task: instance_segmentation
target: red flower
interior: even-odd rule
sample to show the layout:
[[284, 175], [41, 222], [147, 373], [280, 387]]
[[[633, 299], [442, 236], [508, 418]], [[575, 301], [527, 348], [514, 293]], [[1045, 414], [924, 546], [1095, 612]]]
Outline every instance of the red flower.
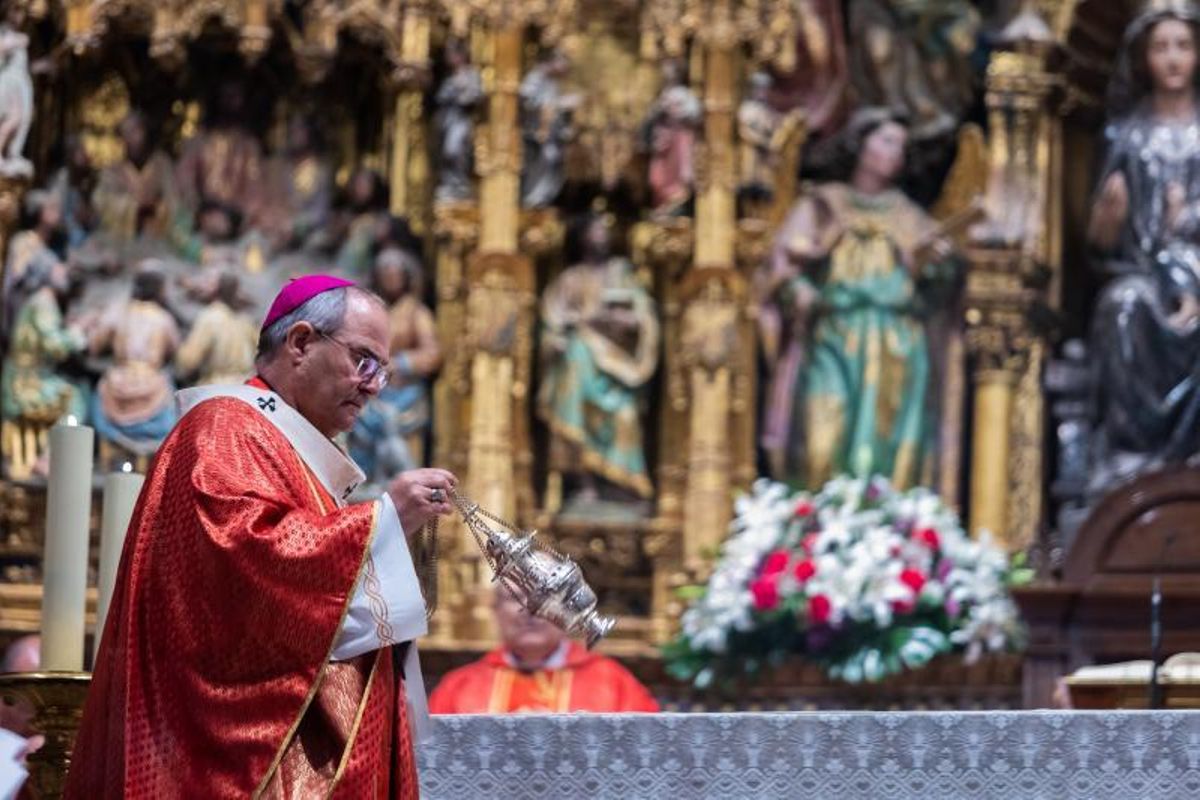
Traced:
[[759, 572], [760, 576], [767, 577], [777, 576], [783, 573], [786, 569], [790, 559], [790, 553], [785, 550], [775, 550], [766, 557], [761, 566]]
[[809, 599], [808, 610], [808, 617], [810, 622], [814, 624], [821, 624], [825, 623], [829, 620], [831, 612], [831, 601], [824, 595], [818, 594], [813, 596]]
[[936, 530], [932, 528], [927, 527], [916, 530], [911, 537], [916, 541], [928, 547], [932, 550], [937, 550], [940, 546], [940, 538]]
[[779, 596], [776, 579], [764, 577], [751, 582], [750, 589], [753, 595], [754, 608], [759, 611], [768, 611], [773, 609], [778, 605]]
[[915, 600], [899, 600], [891, 602], [892, 608], [895, 613], [899, 615], [909, 614], [915, 609], [916, 605]]
[[794, 577], [798, 582], [803, 583], [807, 581], [816, 574], [816, 568], [814, 563], [810, 558], [797, 562], [794, 568]]
[[814, 510], [814, 506], [809, 500], [801, 500], [795, 505], [794, 514], [797, 517], [808, 517]]
[[926, 578], [920, 571], [910, 568], [902, 571], [898, 579], [910, 588], [914, 595], [919, 594], [921, 590], [926, 582]]

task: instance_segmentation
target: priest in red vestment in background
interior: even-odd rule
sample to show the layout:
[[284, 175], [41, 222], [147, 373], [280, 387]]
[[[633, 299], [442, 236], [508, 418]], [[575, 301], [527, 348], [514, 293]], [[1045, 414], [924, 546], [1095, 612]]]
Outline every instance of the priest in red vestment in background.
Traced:
[[476, 662], [448, 673], [430, 695], [430, 711], [436, 714], [478, 713], [637, 712], [656, 712], [660, 708], [652, 695], [629, 671], [612, 659], [590, 652], [567, 638], [563, 631], [543, 619], [530, 615], [511, 593], [501, 586], [494, 593], [494, 611], [503, 644]]
[[346, 504], [363, 475], [330, 439], [351, 428], [364, 405], [388, 380], [388, 313], [378, 298], [338, 278], [311, 276], [290, 282], [276, 299], [261, 330], [256, 378], [241, 386], [203, 387], [179, 393], [181, 419], [157, 453], [132, 518], [68, 780], [67, 798], [405, 798], [418, 796], [412, 742], [428, 719], [414, 640], [426, 631], [425, 609], [405, 540], [435, 515], [450, 513], [447, 497], [457, 480], [447, 471], [425, 468], [398, 475], [378, 501]]

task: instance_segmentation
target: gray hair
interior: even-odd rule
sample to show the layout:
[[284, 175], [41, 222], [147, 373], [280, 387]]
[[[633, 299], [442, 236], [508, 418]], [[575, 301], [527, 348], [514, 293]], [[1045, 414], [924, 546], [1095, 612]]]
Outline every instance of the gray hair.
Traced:
[[331, 335], [340, 330], [345, 318], [348, 290], [352, 287], [340, 287], [317, 294], [261, 331], [257, 347], [256, 364], [260, 366], [271, 359], [283, 344], [291, 327], [300, 322], [307, 322], [320, 333]]

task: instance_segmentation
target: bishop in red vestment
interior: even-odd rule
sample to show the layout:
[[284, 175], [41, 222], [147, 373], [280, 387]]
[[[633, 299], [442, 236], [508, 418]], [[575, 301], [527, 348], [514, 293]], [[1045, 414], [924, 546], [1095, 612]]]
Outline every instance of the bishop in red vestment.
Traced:
[[511, 594], [501, 588], [494, 595], [494, 609], [503, 644], [478, 661], [448, 673], [437, 686], [430, 697], [430, 711], [436, 714], [487, 713], [556, 713], [578, 711], [615, 713], [659, 711], [658, 704], [648, 690], [627, 670], [613, 659], [589, 652], [579, 645], [566, 639], [562, 631], [546, 621], [529, 614]]
[[180, 392], [181, 420], [157, 453], [132, 518], [68, 780], [67, 798], [417, 797], [410, 723], [425, 717], [423, 688], [413, 640], [425, 632], [424, 607], [404, 539], [436, 514], [447, 514], [455, 477], [442, 470], [417, 470], [399, 475], [376, 502], [346, 503], [363, 475], [329, 438], [351, 427], [363, 404], [387, 382], [387, 311], [373, 295], [337, 279], [312, 275], [285, 286], [266, 319], [259, 343], [258, 377], [241, 387], [206, 387]]

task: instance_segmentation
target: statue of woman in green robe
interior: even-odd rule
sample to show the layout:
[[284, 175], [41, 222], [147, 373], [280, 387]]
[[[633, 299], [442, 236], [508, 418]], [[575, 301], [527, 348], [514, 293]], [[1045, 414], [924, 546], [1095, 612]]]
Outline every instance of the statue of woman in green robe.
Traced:
[[67, 290], [67, 270], [61, 262], [43, 259], [31, 261], [13, 285], [13, 291], [21, 300], [12, 320], [8, 335], [9, 349], [0, 374], [0, 410], [7, 421], [28, 420], [46, 424], [71, 415], [81, 422], [85, 419], [86, 400], [79, 387], [58, 372], [59, 364], [84, 349], [85, 339], [81, 331], [64, 324], [58, 298]]
[[[551, 482], [565, 478], [575, 484], [571, 500], [590, 503], [602, 498], [600, 479], [617, 490], [615, 500], [649, 501], [653, 494], [645, 459], [645, 441], [641, 420], [643, 394], [658, 365], [659, 327], [653, 300], [640, 282], [629, 261], [611, 254], [609, 226], [604, 217], [588, 216], [581, 227], [581, 261], [565, 270], [548, 285], [542, 300], [542, 351], [546, 367], [538, 398], [538, 413], [551, 432]], [[552, 489], [548, 494], [561, 494], [561, 489]]]
[[904, 168], [908, 131], [904, 120], [891, 111], [868, 108], [856, 113], [845, 132], [845, 148], [854, 161], [849, 180], [808, 187], [778, 233], [770, 261], [760, 276], [764, 349], [771, 368], [761, 439], [773, 475], [795, 484], [817, 488], [836, 475], [885, 476], [902, 489], [920, 481], [934, 430], [930, 410], [931, 358], [922, 314], [923, 299], [917, 287], [950, 262], [951, 250], [930, 216], [894, 185]]

